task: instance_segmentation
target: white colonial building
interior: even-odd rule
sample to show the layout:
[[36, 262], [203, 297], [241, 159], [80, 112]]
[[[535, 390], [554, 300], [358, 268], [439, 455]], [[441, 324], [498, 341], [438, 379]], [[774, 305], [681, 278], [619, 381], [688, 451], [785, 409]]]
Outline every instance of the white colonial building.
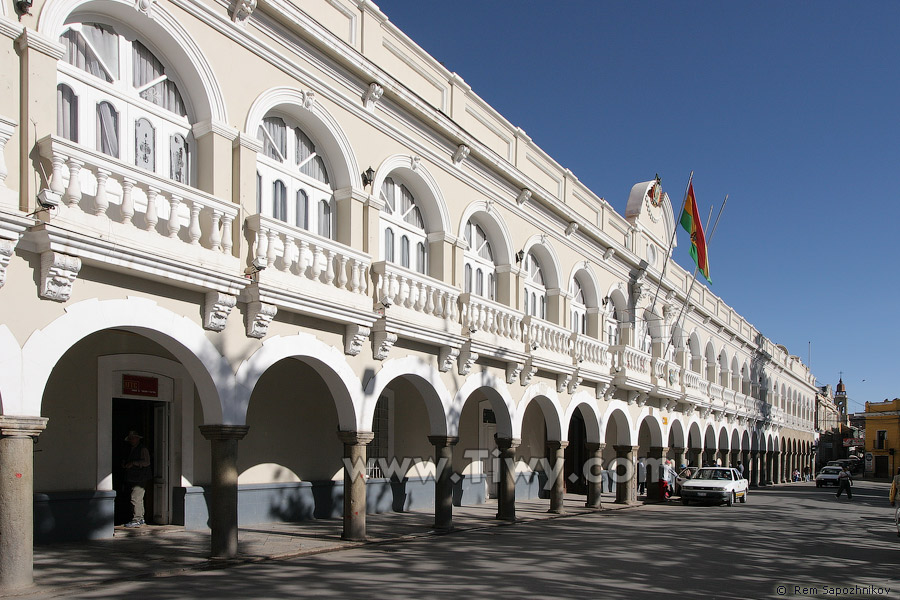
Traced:
[[[583, 469], [593, 459], [669, 458], [679, 463], [743, 462], [756, 486], [783, 481], [790, 470], [810, 464], [817, 390], [813, 376], [797, 357], [772, 342], [701, 284], [688, 295], [692, 275], [670, 261], [661, 275], [676, 224], [670, 199], [647, 194], [654, 182], [639, 183], [612, 204], [595, 194], [405, 35], [370, 0], [266, 0], [24, 0], [1, 0], [0, 16], [0, 269], [0, 584], [12, 589], [32, 582], [32, 542], [110, 537], [129, 507], [119, 479], [126, 431], [140, 430], [152, 454], [155, 478], [148, 499], [149, 521], [211, 529], [214, 556], [235, 554], [238, 524], [343, 516], [344, 537], [365, 538], [365, 512], [435, 507], [437, 527], [450, 527], [453, 506], [498, 498], [499, 518], [514, 519], [516, 498], [546, 496], [553, 511], [561, 511], [564, 488], [598, 507], [600, 487]], [[616, 501], [636, 500], [632, 478], [620, 477]], [[534, 458], [565, 461], [552, 479]], [[344, 470], [344, 457], [361, 461], [366, 473]]]

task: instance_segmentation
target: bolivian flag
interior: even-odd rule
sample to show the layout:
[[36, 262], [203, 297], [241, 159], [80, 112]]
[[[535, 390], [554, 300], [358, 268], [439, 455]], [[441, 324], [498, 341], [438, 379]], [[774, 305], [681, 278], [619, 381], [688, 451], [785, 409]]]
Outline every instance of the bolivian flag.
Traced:
[[696, 200], [691, 182], [689, 186], [686, 199], [680, 221], [682, 225], [690, 235], [691, 241], [690, 255], [696, 263], [699, 270], [703, 275], [707, 281], [711, 283], [708, 260], [706, 242]]

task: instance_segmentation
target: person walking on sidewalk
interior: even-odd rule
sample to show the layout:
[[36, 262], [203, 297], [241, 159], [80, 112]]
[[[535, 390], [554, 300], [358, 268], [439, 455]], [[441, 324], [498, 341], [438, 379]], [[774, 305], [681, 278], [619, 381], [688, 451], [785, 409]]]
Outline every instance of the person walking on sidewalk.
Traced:
[[852, 485], [849, 467], [844, 465], [841, 472], [838, 476], [838, 490], [834, 497], [839, 498], [842, 492], [846, 490], [848, 500], [852, 500]]

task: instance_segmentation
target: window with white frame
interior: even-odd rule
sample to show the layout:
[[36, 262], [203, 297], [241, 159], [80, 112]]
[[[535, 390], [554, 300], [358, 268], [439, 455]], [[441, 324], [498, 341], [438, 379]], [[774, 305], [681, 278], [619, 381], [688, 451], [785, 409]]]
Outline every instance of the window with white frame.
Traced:
[[170, 72], [150, 49], [129, 32], [121, 32], [111, 25], [85, 22], [70, 24], [59, 38], [66, 52], [58, 67], [57, 106], [57, 135], [157, 174], [187, 184], [192, 181], [190, 155], [192, 143], [187, 107]]
[[257, 156], [258, 180], [258, 205], [262, 214], [315, 233], [332, 240], [336, 229], [334, 221], [335, 210], [333, 192], [324, 158], [317, 151], [315, 143], [299, 126], [296, 122], [286, 115], [271, 114], [264, 118], [257, 132], [257, 137], [263, 146], [263, 151]]
[[526, 256], [524, 265], [525, 275], [524, 294], [525, 292], [524, 312], [528, 315], [544, 319], [546, 318], [546, 288], [542, 270], [539, 261], [530, 251]]
[[469, 219], [464, 230], [464, 235], [467, 245], [464, 252], [465, 276], [465, 293], [472, 293], [492, 300], [496, 300], [496, 267], [491, 245], [483, 228]]
[[587, 330], [587, 311], [583, 287], [577, 278], [573, 278], [570, 288], [570, 292], [572, 296], [571, 307], [571, 327], [574, 332], [582, 334], [586, 334]]
[[405, 185], [388, 176], [382, 184], [380, 195], [385, 208], [381, 211], [380, 225], [383, 253], [383, 259], [390, 262], [398, 262], [401, 266], [424, 274], [428, 273], [427, 235], [423, 216], [411, 191]]
[[613, 308], [607, 319], [606, 329], [607, 333], [607, 342], [610, 346], [619, 345], [619, 313], [613, 304]]

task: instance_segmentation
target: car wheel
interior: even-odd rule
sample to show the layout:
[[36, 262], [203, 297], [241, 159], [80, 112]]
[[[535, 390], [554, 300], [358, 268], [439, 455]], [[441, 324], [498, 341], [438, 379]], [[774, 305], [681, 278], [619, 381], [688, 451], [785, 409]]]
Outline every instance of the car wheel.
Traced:
[[816, 482], [816, 486], [817, 488], [821, 487], [821, 483], [820, 482]]
[[682, 504], [685, 506], [689, 505], [689, 500], [686, 498], [682, 498]]
[[727, 498], [726, 503], [726, 505], [730, 507], [734, 505], [735, 499], [736, 494], [734, 492]]

